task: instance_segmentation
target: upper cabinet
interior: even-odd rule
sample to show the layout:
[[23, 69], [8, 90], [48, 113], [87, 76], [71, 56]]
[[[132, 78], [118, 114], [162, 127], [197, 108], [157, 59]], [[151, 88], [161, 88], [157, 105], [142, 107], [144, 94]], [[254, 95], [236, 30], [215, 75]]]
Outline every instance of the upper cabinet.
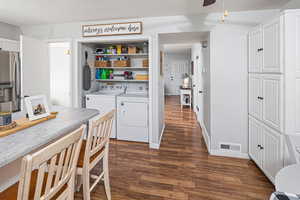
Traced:
[[270, 23], [263, 25], [263, 60], [262, 71], [265, 72], [282, 72], [280, 61], [280, 21], [281, 20], [277, 19], [275, 20]]
[[249, 72], [261, 72], [262, 68], [263, 49], [262, 46], [263, 45], [262, 40], [262, 31], [260, 27], [254, 30], [255, 31], [250, 32], [249, 37]]
[[249, 33], [249, 72], [254, 73], [261, 73], [259, 72], [268, 73], [283, 73], [281, 62], [280, 51], [281, 46], [280, 43], [280, 20], [276, 19], [271, 22], [261, 26], [257, 27], [256, 29]]

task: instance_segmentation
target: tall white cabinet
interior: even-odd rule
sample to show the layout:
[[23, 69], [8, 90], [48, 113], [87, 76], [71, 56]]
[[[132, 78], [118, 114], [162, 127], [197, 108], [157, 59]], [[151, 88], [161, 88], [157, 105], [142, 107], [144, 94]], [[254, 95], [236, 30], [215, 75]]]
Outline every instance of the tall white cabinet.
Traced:
[[277, 172], [284, 166], [287, 155], [284, 149], [284, 134], [300, 134], [300, 10], [291, 10], [282, 12], [280, 16], [275, 19], [257, 27], [249, 33], [249, 85], [249, 104], [249, 155], [263, 171], [269, 179], [273, 182]]

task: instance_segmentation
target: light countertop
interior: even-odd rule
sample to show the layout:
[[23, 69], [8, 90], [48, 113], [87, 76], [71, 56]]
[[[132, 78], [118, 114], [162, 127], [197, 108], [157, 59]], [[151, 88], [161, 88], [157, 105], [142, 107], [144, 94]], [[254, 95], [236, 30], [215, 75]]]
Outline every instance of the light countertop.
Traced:
[[[59, 112], [56, 118], [42, 123], [7, 136], [0, 138], [0, 168], [20, 158], [50, 142], [54, 141], [77, 128], [82, 124], [87, 122], [87, 121], [100, 113], [98, 111], [93, 109], [76, 108], [54, 107], [53, 106], [52, 111], [57, 111]], [[24, 117], [24, 113], [16, 113], [12, 118], [18, 118], [22, 116]]]

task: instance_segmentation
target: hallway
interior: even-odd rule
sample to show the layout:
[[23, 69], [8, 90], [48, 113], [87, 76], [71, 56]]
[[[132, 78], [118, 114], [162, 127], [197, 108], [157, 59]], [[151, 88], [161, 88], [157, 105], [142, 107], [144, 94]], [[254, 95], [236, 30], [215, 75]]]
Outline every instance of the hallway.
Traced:
[[[112, 194], [112, 200], [264, 200], [268, 198], [273, 190], [273, 186], [256, 166], [252, 161], [246, 160], [209, 156], [203, 139], [201, 134], [201, 130], [197, 123], [194, 115], [190, 109], [186, 108], [181, 112], [178, 97], [167, 97], [165, 111], [166, 127], [160, 150], [150, 150], [147, 144], [127, 142], [112, 140], [110, 148], [110, 175]], [[98, 185], [92, 194], [92, 199], [97, 200], [106, 199], [104, 192], [103, 185]], [[81, 193], [78, 192], [76, 200], [81, 199]]]

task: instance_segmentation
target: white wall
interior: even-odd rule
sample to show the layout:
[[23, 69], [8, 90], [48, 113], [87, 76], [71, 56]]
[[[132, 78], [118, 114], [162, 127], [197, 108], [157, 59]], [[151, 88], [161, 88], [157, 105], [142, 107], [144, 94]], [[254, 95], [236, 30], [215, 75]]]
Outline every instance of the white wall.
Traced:
[[153, 66], [157, 66], [157, 69], [154, 71], [152, 72], [158, 74], [158, 94], [157, 92], [158, 98], [158, 114], [157, 118], [158, 122], [158, 128], [157, 133], [158, 131], [157, 141], [156, 145], [160, 145], [163, 136], [163, 132], [165, 127], [165, 100], [164, 96], [165, 90], [163, 86], [164, 86], [164, 74], [162, 73], [160, 73], [160, 65], [161, 63], [162, 65], [164, 61], [164, 57], [162, 57], [162, 63], [161, 62], [161, 56], [160, 52], [164, 51], [163, 50], [161, 45], [160, 44], [160, 39], [158, 35], [157, 36], [157, 43], [158, 47], [157, 49], [159, 50], [158, 54], [156, 54], [158, 57], [156, 61], [157, 63], [157, 65], [153, 65]]
[[183, 75], [187, 73], [187, 74], [191, 75], [191, 54], [190, 50], [185, 50], [187, 51], [173, 52], [165, 52], [164, 55], [164, 67], [163, 65], [164, 73], [164, 78], [165, 86], [164, 84], [165, 91], [165, 95], [180, 95], [180, 86], [182, 85], [183, 81]]
[[206, 48], [202, 48], [203, 59], [203, 63], [204, 67], [202, 75], [203, 81], [203, 114], [203, 122], [208, 135], [208, 137], [210, 137], [211, 129], [211, 96], [211, 84], [210, 61], [210, 37], [208, 37], [207, 40], [207, 46]]
[[19, 41], [20, 40], [20, 36], [21, 32], [20, 27], [13, 25], [8, 24], [6, 23], [0, 22], [0, 38], [10, 39], [11, 40], [15, 40]]
[[241, 156], [246, 156], [248, 152], [248, 143], [247, 104], [247, 34], [250, 27], [226, 25], [218, 25], [211, 31], [210, 40], [211, 44], [210, 49], [211, 96], [211, 152], [219, 153], [219, 145], [221, 142], [237, 144], [241, 144], [242, 149]]
[[41, 41], [34, 38], [28, 37], [21, 37], [21, 57], [22, 79], [22, 96], [27, 96], [42, 95], [40, 94], [46, 95], [50, 100], [50, 71], [47, 59], [48, 57], [48, 47], [47, 43]]
[[300, 7], [300, 1], [298, 0], [292, 0], [284, 6], [283, 9], [299, 9]]

